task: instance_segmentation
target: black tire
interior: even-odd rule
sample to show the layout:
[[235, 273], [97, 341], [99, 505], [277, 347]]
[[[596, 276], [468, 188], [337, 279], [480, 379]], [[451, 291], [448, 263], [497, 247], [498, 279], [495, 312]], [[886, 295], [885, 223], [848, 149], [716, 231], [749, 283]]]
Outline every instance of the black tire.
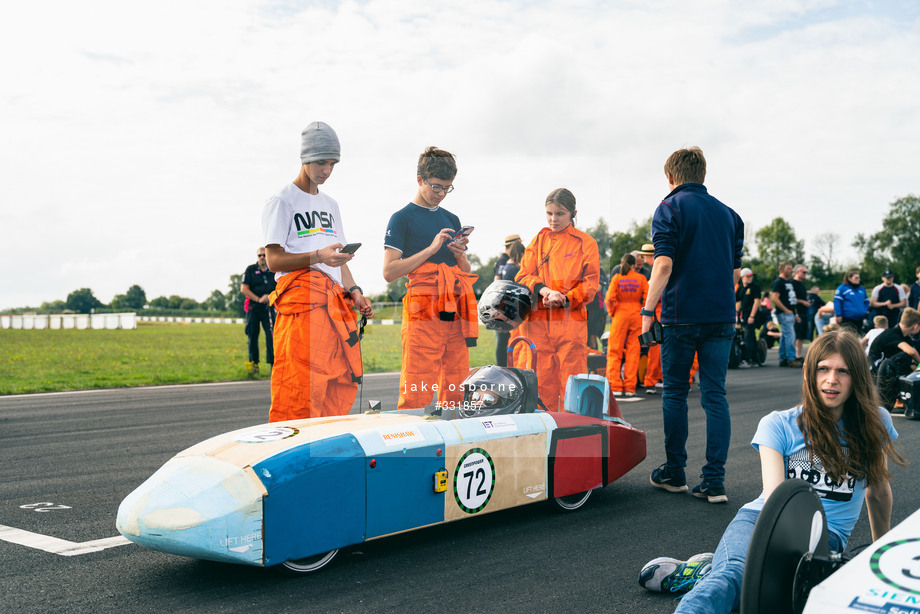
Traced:
[[280, 572], [289, 575], [294, 575], [296, 576], [318, 572], [333, 562], [340, 550], [336, 549], [323, 553], [297, 560], [286, 561], [277, 567]]
[[763, 338], [757, 341], [754, 349], [754, 353], [753, 357], [756, 364], [762, 365], [765, 363], [767, 356], [767, 350], [768, 350], [766, 341]]
[[740, 365], [743, 354], [740, 340], [737, 335], [732, 341], [730, 352], [728, 367], [734, 369]]
[[558, 511], [563, 512], [569, 512], [577, 510], [585, 504], [593, 491], [591, 489], [580, 493], [559, 497], [552, 498], [552, 502]]

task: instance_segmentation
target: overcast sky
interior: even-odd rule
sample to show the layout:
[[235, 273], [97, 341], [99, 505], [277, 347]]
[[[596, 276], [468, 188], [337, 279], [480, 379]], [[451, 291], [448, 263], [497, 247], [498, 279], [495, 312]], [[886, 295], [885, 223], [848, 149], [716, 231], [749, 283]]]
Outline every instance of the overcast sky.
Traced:
[[779, 215], [791, 223], [809, 250], [817, 233], [839, 234], [844, 260], [856, 258], [849, 245], [857, 232], [876, 233], [891, 200], [920, 191], [920, 5], [912, 0], [836, 2], [832, 0], [710, 1], [366, 1], [66, 1], [6, 3], [0, 13], [0, 259], [6, 270], [0, 309], [63, 299], [74, 289], [89, 286], [103, 303], [139, 283], [150, 298], [171, 293], [203, 300], [256, 259], [263, 202], [299, 171], [299, 131], [314, 119], [332, 124], [341, 139], [343, 159], [323, 189], [340, 203], [347, 239], [364, 243], [350, 267], [367, 294], [382, 291], [383, 230], [390, 215], [415, 196], [415, 161], [425, 146], [436, 145], [456, 153], [460, 171], [445, 207], [476, 228], [469, 249], [484, 260], [501, 251], [503, 236], [517, 232], [528, 241], [545, 224], [543, 201], [553, 188], [569, 187], [578, 199], [578, 227], [587, 228], [603, 217], [614, 231], [648, 218], [667, 191], [662, 166], [670, 152], [696, 144], [707, 154], [709, 190], [743, 216], [750, 235]]

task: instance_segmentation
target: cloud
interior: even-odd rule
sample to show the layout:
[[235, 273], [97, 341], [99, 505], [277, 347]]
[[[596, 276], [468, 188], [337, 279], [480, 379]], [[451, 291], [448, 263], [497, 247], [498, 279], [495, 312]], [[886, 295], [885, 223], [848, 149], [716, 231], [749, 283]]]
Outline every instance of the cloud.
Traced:
[[736, 2], [470, 2], [407, 5], [398, 1], [234, 2], [165, 2], [149, 5], [114, 2], [19, 4], [0, 18], [0, 52], [10, 59], [0, 69], [6, 88], [0, 103], [0, 231], [3, 262], [27, 261], [32, 274], [2, 295], [0, 309], [62, 298], [74, 288], [91, 287], [104, 302], [137, 282], [152, 296], [177, 293], [202, 300], [246, 267], [261, 239], [260, 217], [263, 201], [298, 172], [299, 129], [316, 118], [331, 123], [343, 141], [343, 160], [327, 187], [341, 205], [349, 240], [365, 243], [351, 267], [369, 293], [383, 290], [381, 237], [389, 215], [414, 196], [414, 161], [425, 146], [435, 144], [457, 153], [461, 172], [446, 206], [477, 227], [471, 249], [484, 260], [497, 253], [509, 231], [531, 236], [543, 225], [542, 202], [549, 190], [565, 185], [575, 192], [582, 228], [603, 217], [614, 230], [647, 218], [666, 191], [661, 165], [669, 153], [680, 146], [699, 144], [707, 154], [711, 192], [737, 209], [754, 230], [782, 215], [807, 242], [822, 232], [835, 232], [846, 245], [856, 233], [877, 231], [888, 202], [916, 190], [920, 84], [909, 58], [920, 56], [920, 18], [915, 4], [822, 1]]

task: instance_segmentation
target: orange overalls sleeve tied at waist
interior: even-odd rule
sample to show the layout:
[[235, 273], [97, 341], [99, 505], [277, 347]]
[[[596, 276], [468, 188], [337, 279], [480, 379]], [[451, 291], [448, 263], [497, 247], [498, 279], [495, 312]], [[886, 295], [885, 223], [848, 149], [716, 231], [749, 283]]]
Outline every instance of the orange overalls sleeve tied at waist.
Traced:
[[469, 372], [468, 348], [476, 345], [478, 334], [478, 312], [473, 287], [478, 276], [444, 264], [425, 262], [408, 275], [407, 293], [403, 300], [403, 319], [401, 331], [402, 357], [398, 409], [420, 408], [430, 403], [436, 391], [439, 403], [455, 404], [462, 400], [461, 384]]
[[478, 310], [473, 285], [478, 278], [475, 274], [465, 272], [455, 266], [450, 266], [444, 263], [437, 264], [425, 262], [408, 275], [407, 294], [403, 301], [410, 301], [410, 316], [414, 319], [422, 319], [431, 320], [433, 315], [442, 321], [452, 321], [460, 319], [467, 347], [474, 347], [478, 338]]
[[278, 314], [274, 330], [275, 362], [272, 368], [272, 403], [270, 421], [346, 414], [351, 408], [363, 370], [359, 345], [358, 315], [352, 308], [353, 300], [331, 278], [313, 269], [305, 269], [286, 274], [279, 279], [270, 299]]

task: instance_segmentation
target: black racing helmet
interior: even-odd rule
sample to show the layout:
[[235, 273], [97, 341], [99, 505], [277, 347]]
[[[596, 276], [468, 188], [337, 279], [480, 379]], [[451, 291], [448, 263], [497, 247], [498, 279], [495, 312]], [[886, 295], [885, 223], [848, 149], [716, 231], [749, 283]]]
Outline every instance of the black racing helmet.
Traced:
[[464, 395], [458, 412], [463, 418], [480, 417], [504, 414], [527, 413], [535, 411], [537, 404], [537, 381], [533, 370], [520, 369], [491, 365], [473, 369], [462, 384]]
[[504, 332], [509, 332], [517, 327], [523, 322], [533, 309], [534, 301], [533, 293], [526, 286], [505, 280], [498, 280], [490, 284], [483, 293], [478, 302], [478, 309], [480, 321], [489, 329]]

